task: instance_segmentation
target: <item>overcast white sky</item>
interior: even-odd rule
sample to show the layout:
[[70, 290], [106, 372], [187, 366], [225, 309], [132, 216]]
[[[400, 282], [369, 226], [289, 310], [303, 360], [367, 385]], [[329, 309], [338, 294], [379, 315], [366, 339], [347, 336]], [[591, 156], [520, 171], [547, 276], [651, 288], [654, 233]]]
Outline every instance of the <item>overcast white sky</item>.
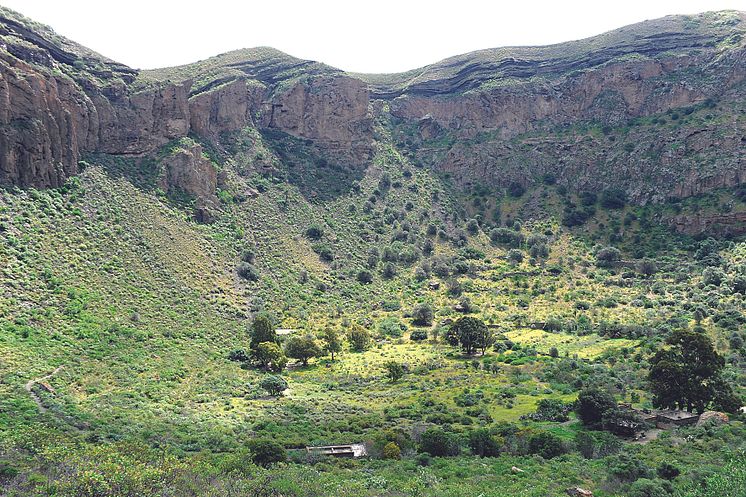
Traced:
[[522, 0], [503, 1], [441, 0], [305, 0], [199, 0], [0, 0], [0, 4], [53, 27], [58, 32], [108, 57], [136, 68], [153, 68], [189, 63], [237, 48], [271, 46], [298, 57], [321, 61], [350, 72], [396, 72], [417, 68], [450, 56], [479, 49], [510, 45], [540, 45], [582, 38], [625, 25], [670, 14], [688, 14], [711, 10], [731, 9], [746, 10], [746, 0], [647, 0], [597, 1], [557, 0], [552, 1]]

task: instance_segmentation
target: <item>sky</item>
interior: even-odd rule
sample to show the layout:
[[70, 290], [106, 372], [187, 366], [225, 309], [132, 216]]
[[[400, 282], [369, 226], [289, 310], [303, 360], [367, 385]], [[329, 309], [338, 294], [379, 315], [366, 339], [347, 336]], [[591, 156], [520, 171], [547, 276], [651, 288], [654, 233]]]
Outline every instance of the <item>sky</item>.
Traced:
[[507, 2], [496, 0], [429, 0], [322, 0], [233, 0], [0, 0], [0, 4], [54, 28], [57, 32], [110, 58], [135, 68], [146, 69], [190, 63], [238, 48], [270, 46], [300, 58], [320, 61], [347, 71], [375, 73], [399, 72], [424, 66], [450, 56], [486, 48], [521, 45], [542, 45], [583, 38], [629, 24], [670, 14], [691, 14], [711, 10], [734, 9], [746, 11], [746, 0], [646, 0], [602, 1], [556, 0], [550, 1], [514, 0]]

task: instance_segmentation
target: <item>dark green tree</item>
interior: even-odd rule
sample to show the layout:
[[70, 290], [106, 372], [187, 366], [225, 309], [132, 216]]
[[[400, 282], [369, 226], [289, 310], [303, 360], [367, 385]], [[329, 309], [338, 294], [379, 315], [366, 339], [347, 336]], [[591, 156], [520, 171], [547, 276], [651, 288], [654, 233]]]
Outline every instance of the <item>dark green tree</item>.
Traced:
[[312, 335], [305, 335], [303, 336], [296, 336], [290, 337], [285, 345], [285, 354], [289, 357], [301, 361], [304, 366], [308, 365], [308, 360], [311, 358], [320, 356], [322, 352], [321, 348]]
[[269, 342], [276, 343], [278, 340], [273, 323], [269, 316], [266, 314], [259, 314], [252, 323], [250, 331], [250, 346], [253, 351], [259, 344], [265, 342]]
[[718, 397], [727, 397], [732, 394], [730, 386], [720, 377], [726, 361], [716, 352], [708, 335], [686, 330], [680, 330], [671, 334], [667, 340], [668, 348], [661, 349], [652, 357], [648, 380], [653, 397], [653, 406], [661, 408], [696, 410], [702, 413], [710, 403]]
[[469, 446], [472, 452], [472, 454], [481, 457], [496, 457], [500, 455], [500, 445], [495, 437], [491, 434], [489, 430], [485, 428], [482, 428], [469, 432]]
[[476, 318], [467, 316], [459, 319], [452, 325], [445, 339], [453, 346], [460, 346], [466, 354], [472, 354], [479, 350], [484, 354], [485, 350], [494, 343], [494, 335], [484, 322]]
[[580, 392], [576, 404], [575, 410], [578, 417], [584, 425], [591, 426], [595, 426], [600, 425], [606, 415], [618, 407], [613, 396], [608, 392], [595, 388], [588, 388]]
[[429, 428], [421, 435], [419, 451], [428, 453], [432, 456], [457, 456], [460, 452], [460, 447], [456, 435], [446, 432], [440, 428]]
[[272, 396], [277, 396], [281, 395], [283, 391], [287, 389], [288, 385], [284, 378], [280, 376], [272, 375], [264, 376], [260, 382], [259, 386], [268, 392]]
[[287, 363], [287, 359], [279, 345], [273, 342], [263, 342], [258, 344], [253, 354], [254, 359], [263, 367], [272, 371], [277, 372], [282, 371]]
[[287, 458], [286, 450], [283, 446], [273, 440], [259, 439], [251, 440], [247, 443], [251, 459], [253, 463], [264, 467], [268, 467], [275, 463], [284, 462]]

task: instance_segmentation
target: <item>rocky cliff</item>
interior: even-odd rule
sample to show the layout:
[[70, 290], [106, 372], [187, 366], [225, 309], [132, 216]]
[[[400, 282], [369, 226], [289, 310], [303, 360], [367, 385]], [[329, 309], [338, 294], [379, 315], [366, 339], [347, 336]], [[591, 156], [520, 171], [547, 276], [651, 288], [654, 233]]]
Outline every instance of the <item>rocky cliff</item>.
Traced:
[[561, 184], [576, 190], [620, 188], [640, 204], [696, 195], [716, 188], [735, 186], [745, 182], [746, 106], [746, 15], [733, 11], [669, 17], [627, 27], [584, 40], [543, 47], [500, 48], [461, 55], [409, 73], [386, 75], [347, 74], [319, 63], [297, 59], [268, 48], [234, 51], [187, 66], [150, 71], [135, 71], [92, 52], [4, 8], [0, 12], [0, 183], [41, 187], [57, 186], [76, 171], [79, 156], [86, 151], [128, 156], [150, 154], [172, 140], [191, 135], [220, 148], [224, 135], [248, 127], [282, 132], [310, 142], [330, 160], [348, 167], [363, 167], [372, 157], [376, 136], [374, 122], [385, 123], [400, 150], [417, 164], [450, 174], [462, 187], [478, 183], [500, 188], [515, 182], [528, 187], [550, 174]]

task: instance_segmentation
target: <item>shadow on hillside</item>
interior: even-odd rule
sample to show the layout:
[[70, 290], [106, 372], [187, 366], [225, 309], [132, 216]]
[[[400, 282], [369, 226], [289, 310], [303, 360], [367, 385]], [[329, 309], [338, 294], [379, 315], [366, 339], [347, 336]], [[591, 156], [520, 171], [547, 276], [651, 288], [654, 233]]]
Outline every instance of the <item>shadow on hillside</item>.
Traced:
[[310, 201], [329, 201], [348, 194], [352, 190], [354, 185], [362, 179], [365, 173], [365, 168], [342, 165], [325, 156], [323, 152], [309, 140], [301, 139], [276, 130], [266, 129], [260, 131], [266, 144], [280, 159], [280, 174], [285, 175], [287, 181], [296, 187], [305, 198]]

